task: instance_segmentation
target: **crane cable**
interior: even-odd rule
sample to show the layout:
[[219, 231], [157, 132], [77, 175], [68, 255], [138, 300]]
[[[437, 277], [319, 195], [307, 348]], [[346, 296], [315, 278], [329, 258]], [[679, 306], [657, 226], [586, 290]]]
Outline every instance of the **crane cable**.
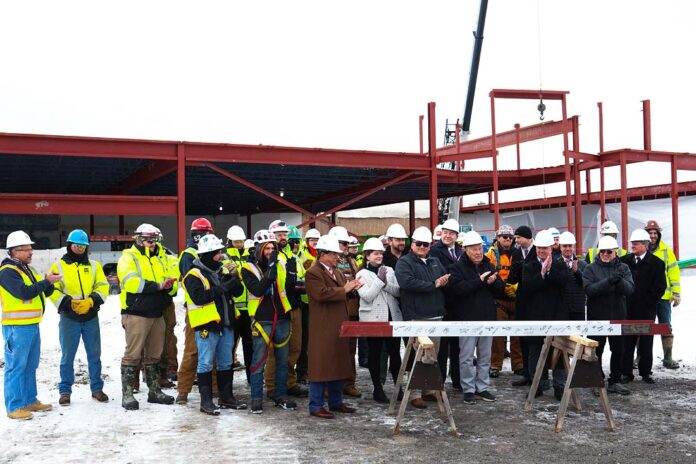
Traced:
[[[538, 49], [538, 71], [540, 98], [540, 102], [537, 109], [540, 111], [540, 119], [543, 125], [544, 117], [543, 113], [545, 108], [542, 97], [542, 62], [541, 39], [541, 26], [540, 3], [541, 0], [537, 0], [537, 27]], [[541, 140], [542, 168], [542, 178], [543, 198], [547, 199], [545, 172], [545, 143], [543, 137]]]

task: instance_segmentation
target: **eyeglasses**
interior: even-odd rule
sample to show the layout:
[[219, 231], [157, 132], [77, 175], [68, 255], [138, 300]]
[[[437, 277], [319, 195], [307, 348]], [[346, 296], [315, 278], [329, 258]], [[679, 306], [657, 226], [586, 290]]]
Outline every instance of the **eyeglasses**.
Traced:
[[608, 250], [600, 250], [600, 254], [608, 254], [610, 255], [614, 253], [614, 250], [610, 250], [612, 249]]
[[513, 236], [511, 235], [500, 235], [499, 238], [501, 239], [512, 240]]
[[33, 248], [15, 248], [15, 251], [33, 251]]
[[431, 244], [429, 242], [415, 241], [413, 242], [416, 247], [427, 248], [429, 248]]
[[142, 239], [143, 243], [148, 243], [152, 244], [157, 243], [157, 239]]

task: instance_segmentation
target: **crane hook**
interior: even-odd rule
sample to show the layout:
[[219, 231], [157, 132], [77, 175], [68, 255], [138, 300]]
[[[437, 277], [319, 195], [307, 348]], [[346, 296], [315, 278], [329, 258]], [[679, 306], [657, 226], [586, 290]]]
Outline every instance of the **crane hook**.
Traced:
[[540, 101], [537, 107], [538, 112], [539, 110], [540, 116], [539, 118], [542, 122], [544, 119], [544, 113], [546, 109], [546, 106], [543, 101], [543, 98], [540, 98]]

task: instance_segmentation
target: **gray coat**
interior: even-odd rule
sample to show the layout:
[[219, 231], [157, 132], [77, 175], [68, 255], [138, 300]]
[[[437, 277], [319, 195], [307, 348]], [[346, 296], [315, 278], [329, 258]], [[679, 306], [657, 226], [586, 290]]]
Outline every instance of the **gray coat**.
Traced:
[[389, 314], [392, 321], [402, 321], [403, 319], [400, 307], [397, 298], [399, 295], [399, 287], [393, 269], [385, 265], [386, 271], [386, 284], [373, 272], [367, 269], [362, 269], [357, 273], [356, 278], [363, 281], [364, 285], [357, 291], [360, 297], [359, 316], [360, 321], [376, 322], [389, 320]]
[[[627, 316], [627, 310], [626, 297], [632, 294], [635, 288], [630, 269], [616, 257], [612, 262], [605, 263], [598, 259], [587, 266], [583, 274], [583, 283], [587, 299], [588, 320], [624, 320]], [[616, 284], [611, 284], [610, 279], [614, 276], [618, 276], [619, 280]]]

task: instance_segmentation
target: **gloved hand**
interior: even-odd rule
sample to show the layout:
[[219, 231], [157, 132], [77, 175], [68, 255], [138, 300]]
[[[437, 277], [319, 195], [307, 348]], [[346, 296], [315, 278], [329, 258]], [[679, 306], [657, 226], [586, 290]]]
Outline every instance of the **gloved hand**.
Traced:
[[615, 274], [608, 278], [609, 283], [613, 285], [614, 285], [618, 284], [621, 280], [620, 276]]
[[297, 263], [296, 258], [294, 258], [288, 260], [285, 266], [288, 273], [297, 273]]
[[519, 284], [507, 284], [507, 282], [504, 291], [505, 295], [509, 298], [514, 299], [516, 296], [518, 285]]
[[237, 281], [236, 277], [233, 277], [222, 282], [220, 286], [226, 292], [230, 292], [233, 288], [236, 285]]
[[229, 261], [222, 265], [223, 269], [227, 271], [227, 273], [235, 273], [237, 269], [237, 268], [236, 264], [232, 261]]
[[387, 277], [387, 267], [385, 266], [381, 266], [378, 270], [377, 275], [380, 280], [385, 283], [386, 283]]
[[269, 268], [266, 272], [265, 277], [272, 281], [275, 281], [277, 276], [277, 266], [275, 263], [273, 266]]
[[271, 255], [268, 260], [268, 263], [269, 267], [273, 267], [274, 268], [278, 261], [278, 252], [276, 251], [274, 251]]
[[681, 302], [681, 297], [676, 295], [673, 295], [672, 299], [672, 303], [673, 307], [678, 307]]
[[176, 280], [177, 279], [171, 278], [167, 278], [162, 282], [158, 284], [159, 290], [167, 290], [171, 289], [171, 288]]
[[82, 315], [87, 314], [94, 304], [94, 300], [90, 297], [83, 299], [73, 299], [71, 303], [72, 310], [77, 314]]

